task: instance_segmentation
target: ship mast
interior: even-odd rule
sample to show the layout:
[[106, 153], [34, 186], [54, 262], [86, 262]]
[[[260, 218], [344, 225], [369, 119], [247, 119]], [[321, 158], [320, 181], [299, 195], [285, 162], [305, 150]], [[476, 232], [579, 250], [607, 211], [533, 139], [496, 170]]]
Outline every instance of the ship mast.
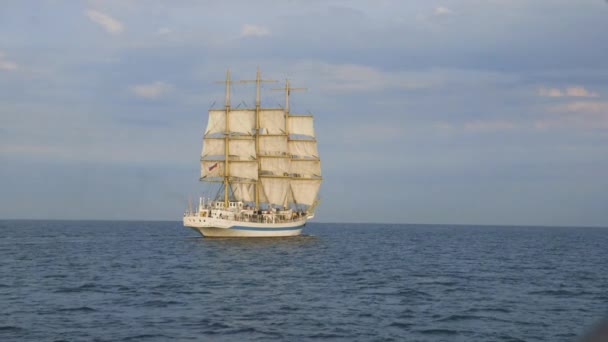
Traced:
[[258, 66], [255, 80], [242, 80], [238, 83], [245, 83], [256, 82], [256, 92], [255, 115], [255, 120], [256, 124], [255, 129], [255, 147], [257, 163], [258, 171], [258, 178], [255, 184], [255, 210], [259, 209], [259, 200], [260, 180], [259, 176], [261, 169], [261, 162], [259, 157], [259, 141], [260, 119], [261, 93], [260, 95], [260, 83], [265, 82], [279, 82], [275, 80], [262, 80], [260, 74], [260, 70], [259, 66]]
[[215, 83], [225, 83], [226, 87], [225, 103], [226, 121], [226, 128], [224, 134], [225, 147], [224, 150], [225, 163], [224, 168], [224, 208], [228, 208], [229, 196], [229, 151], [230, 129], [229, 124], [230, 102], [230, 86], [231, 82], [230, 77], [230, 71], [231, 70], [227, 69], [226, 74], [226, 80], [217, 82]]
[[289, 115], [289, 100], [290, 92], [293, 90], [307, 90], [307, 88], [298, 88], [290, 87], [290, 84], [288, 79], [286, 79], [285, 87], [283, 88], [274, 88], [271, 90], [285, 91], [285, 108], [286, 122]]
[[[288, 145], [290, 140], [289, 135], [290, 134], [289, 119], [290, 115], [289, 114], [289, 100], [290, 92], [293, 90], [307, 90], [307, 88], [298, 88], [290, 87], [289, 79], [285, 79], [285, 87], [283, 88], [273, 88], [273, 90], [278, 91], [285, 91], [285, 111], [284, 109], [285, 115], [285, 131], [287, 134], [287, 141]], [[292, 191], [290, 186], [290, 191]]]

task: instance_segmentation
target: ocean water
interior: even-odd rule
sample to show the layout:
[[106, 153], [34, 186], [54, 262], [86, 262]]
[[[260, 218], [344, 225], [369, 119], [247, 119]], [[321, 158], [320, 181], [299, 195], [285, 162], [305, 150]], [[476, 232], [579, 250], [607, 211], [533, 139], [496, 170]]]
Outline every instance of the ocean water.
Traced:
[[594, 228], [504, 227], [309, 223], [302, 237], [279, 239], [205, 239], [176, 222], [30, 221], [0, 221], [0, 341], [245, 341], [285, 340], [375, 341], [574, 341], [608, 313], [608, 229]]

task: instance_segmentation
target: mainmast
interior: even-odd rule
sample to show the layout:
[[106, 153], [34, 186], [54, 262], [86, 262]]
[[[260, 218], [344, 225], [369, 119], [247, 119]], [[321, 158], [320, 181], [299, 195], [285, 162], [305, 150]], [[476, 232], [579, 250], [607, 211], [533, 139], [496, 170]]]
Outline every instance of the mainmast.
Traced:
[[260, 180], [259, 176], [261, 169], [261, 162], [259, 156], [259, 143], [260, 121], [260, 108], [261, 104], [260, 83], [263, 82], [279, 82], [275, 80], [261, 80], [260, 69], [258, 65], [255, 80], [242, 80], [238, 83], [245, 83], [256, 82], [256, 92], [255, 115], [255, 120], [256, 124], [255, 129], [255, 145], [256, 155], [258, 170], [258, 178], [255, 184], [255, 208], [258, 209], [259, 207], [259, 200]]

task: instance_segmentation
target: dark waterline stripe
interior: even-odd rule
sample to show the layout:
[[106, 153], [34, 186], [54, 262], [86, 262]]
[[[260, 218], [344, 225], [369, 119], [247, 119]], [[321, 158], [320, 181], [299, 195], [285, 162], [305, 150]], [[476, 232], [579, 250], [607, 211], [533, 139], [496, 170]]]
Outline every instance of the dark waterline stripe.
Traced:
[[294, 227], [290, 228], [260, 228], [250, 227], [238, 226], [234, 226], [227, 229], [233, 230], [237, 230], [256, 231], [287, 231], [298, 230], [302, 229], [303, 226]]

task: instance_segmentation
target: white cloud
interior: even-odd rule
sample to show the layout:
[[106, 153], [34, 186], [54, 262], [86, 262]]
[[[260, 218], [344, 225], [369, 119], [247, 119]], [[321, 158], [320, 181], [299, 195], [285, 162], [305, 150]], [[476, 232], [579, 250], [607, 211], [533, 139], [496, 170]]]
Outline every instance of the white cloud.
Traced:
[[108, 32], [114, 34], [118, 34], [124, 32], [124, 25], [117, 20], [103, 13], [93, 10], [88, 10], [85, 12], [89, 19], [96, 23], [100, 25]]
[[539, 88], [538, 93], [539, 96], [548, 97], [596, 97], [600, 96], [594, 92], [592, 92], [581, 86], [569, 86], [563, 90], [556, 88], [549, 88], [543, 87]]
[[157, 81], [149, 84], [143, 84], [130, 87], [130, 90], [136, 95], [140, 97], [148, 98], [150, 99], [157, 98], [171, 91], [175, 87], [172, 85], [161, 81]]
[[439, 16], [440, 15], [445, 15], [453, 13], [453, 11], [448, 8], [443, 6], [439, 6], [434, 9], [434, 14]]
[[171, 29], [166, 27], [161, 27], [163, 28], [159, 28], [157, 32], [160, 35], [164, 35], [172, 33], [172, 31]]
[[486, 121], [478, 120], [464, 123], [464, 129], [468, 131], [481, 132], [489, 132], [506, 131], [511, 130], [518, 127], [513, 122], [503, 121]]
[[241, 31], [241, 36], [243, 37], [258, 36], [256, 37], [266, 36], [270, 35], [270, 30], [265, 27], [251, 24], [244, 24]]
[[583, 112], [588, 113], [597, 113], [608, 112], [608, 102], [602, 101], [578, 101], [559, 105], [552, 107], [553, 111], [562, 112], [579, 113]]
[[576, 101], [550, 107], [549, 111], [551, 115], [535, 122], [535, 127], [540, 129], [561, 128], [572, 128], [595, 129], [608, 129], [608, 101]]
[[540, 87], [538, 91], [538, 95], [544, 97], [560, 97], [564, 96], [564, 95], [560, 89], [556, 88], [550, 88]]
[[419, 89], [431, 87], [441, 82], [430, 75], [415, 75], [411, 74], [407, 75], [399, 72], [389, 72], [368, 66], [353, 64], [326, 64], [322, 63], [316, 66], [321, 73], [324, 90], [345, 93], [352, 92], [381, 90], [389, 88], [412, 89]]
[[598, 97], [598, 94], [593, 92], [588, 91], [588, 90], [581, 86], [571, 86], [566, 89], [566, 94], [567, 96], [576, 97]]
[[13, 71], [18, 69], [18, 65], [15, 63], [11, 61], [4, 59], [5, 55], [1, 50], [0, 53], [0, 70], [2, 70]]

